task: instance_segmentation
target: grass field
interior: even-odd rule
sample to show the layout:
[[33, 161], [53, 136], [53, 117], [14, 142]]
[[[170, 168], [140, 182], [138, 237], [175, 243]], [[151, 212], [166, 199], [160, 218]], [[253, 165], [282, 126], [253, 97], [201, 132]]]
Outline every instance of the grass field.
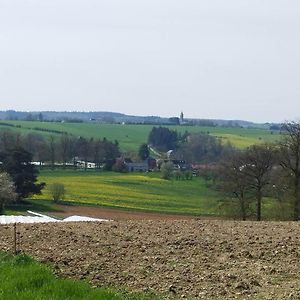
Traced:
[[[40, 173], [39, 180], [45, 182], [48, 186], [53, 183], [64, 183], [66, 190], [66, 194], [62, 203], [66, 204], [100, 206], [100, 207], [124, 209], [130, 211], [150, 212], [204, 216], [227, 218], [239, 218], [238, 209], [238, 202], [229, 199], [225, 200], [224, 196], [220, 194], [208, 187], [203, 178], [195, 177], [191, 180], [162, 180], [159, 173], [132, 173], [124, 174], [112, 172], [104, 172], [98, 173], [94, 171], [59, 171], [44, 171]], [[264, 198], [262, 204], [262, 218], [265, 220], [287, 220], [291, 219], [291, 207], [289, 202], [281, 203], [275, 199], [269, 198]], [[28, 202], [35, 211], [55, 213], [57, 208], [53, 204], [49, 191], [46, 186], [42, 195], [36, 196]], [[24, 213], [24, 207], [18, 208], [19, 207], [6, 209], [5, 214], [14, 213], [20, 214]], [[253, 204], [253, 211], [256, 211], [255, 201]], [[255, 214], [251, 217], [255, 220]]]
[[69, 299], [70, 300], [80, 300], [85, 299], [90, 300], [94, 299], [113, 300], [128, 300], [151, 299], [160, 299], [152, 295], [148, 296], [140, 294], [134, 295], [126, 295], [113, 289], [93, 288], [85, 282], [81, 281], [81, 282], [68, 279], [59, 279], [54, 276], [49, 268], [36, 262], [26, 255], [12, 256], [0, 251], [0, 299], [11, 300], [36, 300], [34, 299], [44, 300], [48, 299], [55, 300]]
[[[218, 215], [218, 195], [206, 187], [204, 180], [197, 178], [185, 181], [167, 180], [160, 179], [158, 173], [141, 174], [137, 173], [131, 174], [125, 174], [105, 172], [101, 173], [77, 171], [44, 171], [39, 175], [39, 180], [46, 182], [47, 185], [57, 182], [64, 184], [66, 189], [65, 202], [94, 205], [132, 210], [151, 211], [155, 212], [200, 215]], [[49, 200], [52, 198], [46, 188], [41, 196], [36, 196], [36, 199], [43, 200]]]
[[[111, 141], [118, 140], [122, 151], [138, 150], [139, 145], [147, 141], [148, 135], [153, 126], [151, 125], [132, 125], [110, 124], [80, 123], [41, 122], [25, 121], [3, 121], [3, 122], [13, 126], [6, 126], [0, 123], [0, 129], [7, 129], [16, 130], [22, 133], [27, 133], [32, 132], [39, 133], [47, 137], [51, 135], [60, 136], [59, 133], [42, 131], [44, 129], [69, 133], [76, 137], [81, 136], [88, 138], [106, 138]], [[256, 143], [274, 141], [279, 138], [279, 135], [268, 130], [262, 129], [230, 128], [197, 126], [196, 126], [168, 126], [172, 129], [182, 133], [186, 131], [193, 133], [200, 132], [204, 132], [209, 133], [217, 137], [221, 138], [223, 142], [229, 141], [235, 146], [241, 148], [249, 146]]]

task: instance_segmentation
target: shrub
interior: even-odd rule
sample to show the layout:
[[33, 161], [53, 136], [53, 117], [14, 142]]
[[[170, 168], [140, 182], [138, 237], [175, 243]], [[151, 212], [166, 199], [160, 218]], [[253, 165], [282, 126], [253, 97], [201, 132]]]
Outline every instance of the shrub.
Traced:
[[166, 162], [161, 165], [161, 176], [162, 178], [167, 180], [171, 179], [173, 174], [174, 166], [172, 162]]
[[65, 186], [63, 184], [59, 183], [54, 183], [50, 185], [49, 188], [50, 193], [54, 202], [57, 203], [58, 201], [63, 199], [66, 191], [65, 190]]

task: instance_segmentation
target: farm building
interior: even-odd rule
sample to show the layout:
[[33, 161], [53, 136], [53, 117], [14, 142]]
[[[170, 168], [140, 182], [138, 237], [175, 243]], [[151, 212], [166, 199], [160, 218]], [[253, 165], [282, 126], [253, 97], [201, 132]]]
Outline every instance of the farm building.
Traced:
[[146, 163], [148, 164], [148, 168], [151, 170], [155, 169], [157, 167], [157, 163], [155, 158], [151, 157], [149, 157], [145, 160], [145, 164]]
[[94, 169], [96, 168], [96, 164], [93, 162], [87, 162], [78, 160], [77, 162], [76, 160], [76, 166], [80, 168], [84, 168], [86, 167], [88, 169]]
[[128, 171], [131, 172], [147, 172], [149, 169], [148, 163], [146, 162], [126, 162], [125, 164]]

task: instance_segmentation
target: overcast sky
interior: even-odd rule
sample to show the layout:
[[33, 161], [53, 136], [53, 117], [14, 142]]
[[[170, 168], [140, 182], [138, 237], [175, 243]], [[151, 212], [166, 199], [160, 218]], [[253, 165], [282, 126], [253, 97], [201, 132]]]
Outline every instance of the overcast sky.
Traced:
[[184, 112], [186, 117], [237, 119], [257, 121], [282, 121], [300, 118], [300, 0], [105, 0], [0, 0], [0, 109], [31, 110], [115, 111], [130, 114], [172, 116]]

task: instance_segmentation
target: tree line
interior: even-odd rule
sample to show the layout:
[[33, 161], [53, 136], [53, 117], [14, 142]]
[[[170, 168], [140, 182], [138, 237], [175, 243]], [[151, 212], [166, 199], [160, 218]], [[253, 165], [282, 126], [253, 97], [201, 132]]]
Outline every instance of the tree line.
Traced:
[[293, 220], [298, 221], [300, 217], [300, 124], [295, 122], [284, 123], [282, 130], [282, 137], [280, 141], [272, 144], [268, 144], [254, 145], [242, 151], [236, 150], [223, 158], [214, 172], [215, 187], [225, 195], [225, 205], [230, 200], [237, 204], [238, 209], [237, 213], [243, 220], [255, 216], [259, 222], [262, 218], [262, 211], [263, 201], [268, 198], [273, 199], [281, 204], [280, 209], [284, 207], [289, 207], [290, 216]]
[[172, 150], [172, 159], [184, 160], [188, 163], [210, 163], [219, 161], [226, 153], [231, 153], [234, 149], [229, 143], [223, 144], [221, 140], [205, 132], [197, 133], [190, 133], [186, 131], [182, 134], [177, 132], [176, 130], [172, 130], [166, 127], [153, 127], [148, 136], [148, 143], [157, 150], [165, 152], [165, 151]]
[[98, 169], [103, 165], [110, 170], [116, 158], [120, 156], [119, 146], [117, 141], [113, 142], [107, 140], [106, 138], [102, 139], [89, 139], [82, 137], [76, 137], [66, 134], [62, 134], [58, 139], [51, 136], [49, 138], [45, 138], [41, 135], [35, 133], [31, 133], [24, 135], [8, 130], [0, 131], [0, 153], [10, 152], [13, 149], [21, 148], [28, 152], [32, 155], [32, 160], [41, 164], [47, 163], [54, 169], [57, 163], [61, 163], [64, 169], [70, 161], [75, 168], [78, 161], [82, 161], [86, 170], [88, 162], [92, 162], [95, 164], [95, 168]]
[[[26, 135], [21, 135], [15, 132], [4, 130], [0, 132], [0, 215], [3, 211], [5, 204], [13, 202], [19, 203], [24, 199], [35, 194], [40, 194], [46, 183], [39, 183], [37, 177], [39, 172], [36, 165], [32, 164], [33, 161], [42, 164], [47, 162], [51, 168], [55, 169], [58, 161], [64, 169], [71, 160], [73, 163], [72, 167], [76, 168], [78, 161], [82, 161], [86, 170], [88, 162], [95, 162], [95, 169], [99, 169], [103, 165], [107, 170], [111, 170], [117, 159], [120, 155], [119, 147], [117, 142], [111, 142], [105, 139], [88, 139], [81, 137], [75, 138], [66, 134], [57, 139], [51, 136], [47, 139], [40, 135], [34, 133], [30, 133]], [[52, 191], [54, 201], [58, 190]], [[57, 186], [51, 187], [57, 189]]]
[[[224, 213], [225, 205], [233, 213], [242, 219], [256, 218], [259, 222], [262, 218], [262, 213], [268, 199], [277, 204], [281, 213], [287, 212], [287, 218], [299, 221], [300, 215], [300, 123], [294, 122], [287, 122], [281, 126], [281, 137], [279, 141], [274, 143], [254, 145], [242, 150], [236, 149], [229, 144], [222, 144], [220, 140], [206, 133], [191, 134], [187, 132], [179, 135], [176, 131], [161, 127], [154, 127], [149, 135], [148, 143], [157, 149], [163, 151], [172, 149], [172, 158], [181, 159], [189, 163], [202, 163], [205, 169], [200, 169], [199, 174], [210, 182], [210, 186], [218, 190], [222, 196], [222, 209]], [[165, 178], [176, 175], [171, 164], [162, 167], [162, 174], [169, 174]]]

